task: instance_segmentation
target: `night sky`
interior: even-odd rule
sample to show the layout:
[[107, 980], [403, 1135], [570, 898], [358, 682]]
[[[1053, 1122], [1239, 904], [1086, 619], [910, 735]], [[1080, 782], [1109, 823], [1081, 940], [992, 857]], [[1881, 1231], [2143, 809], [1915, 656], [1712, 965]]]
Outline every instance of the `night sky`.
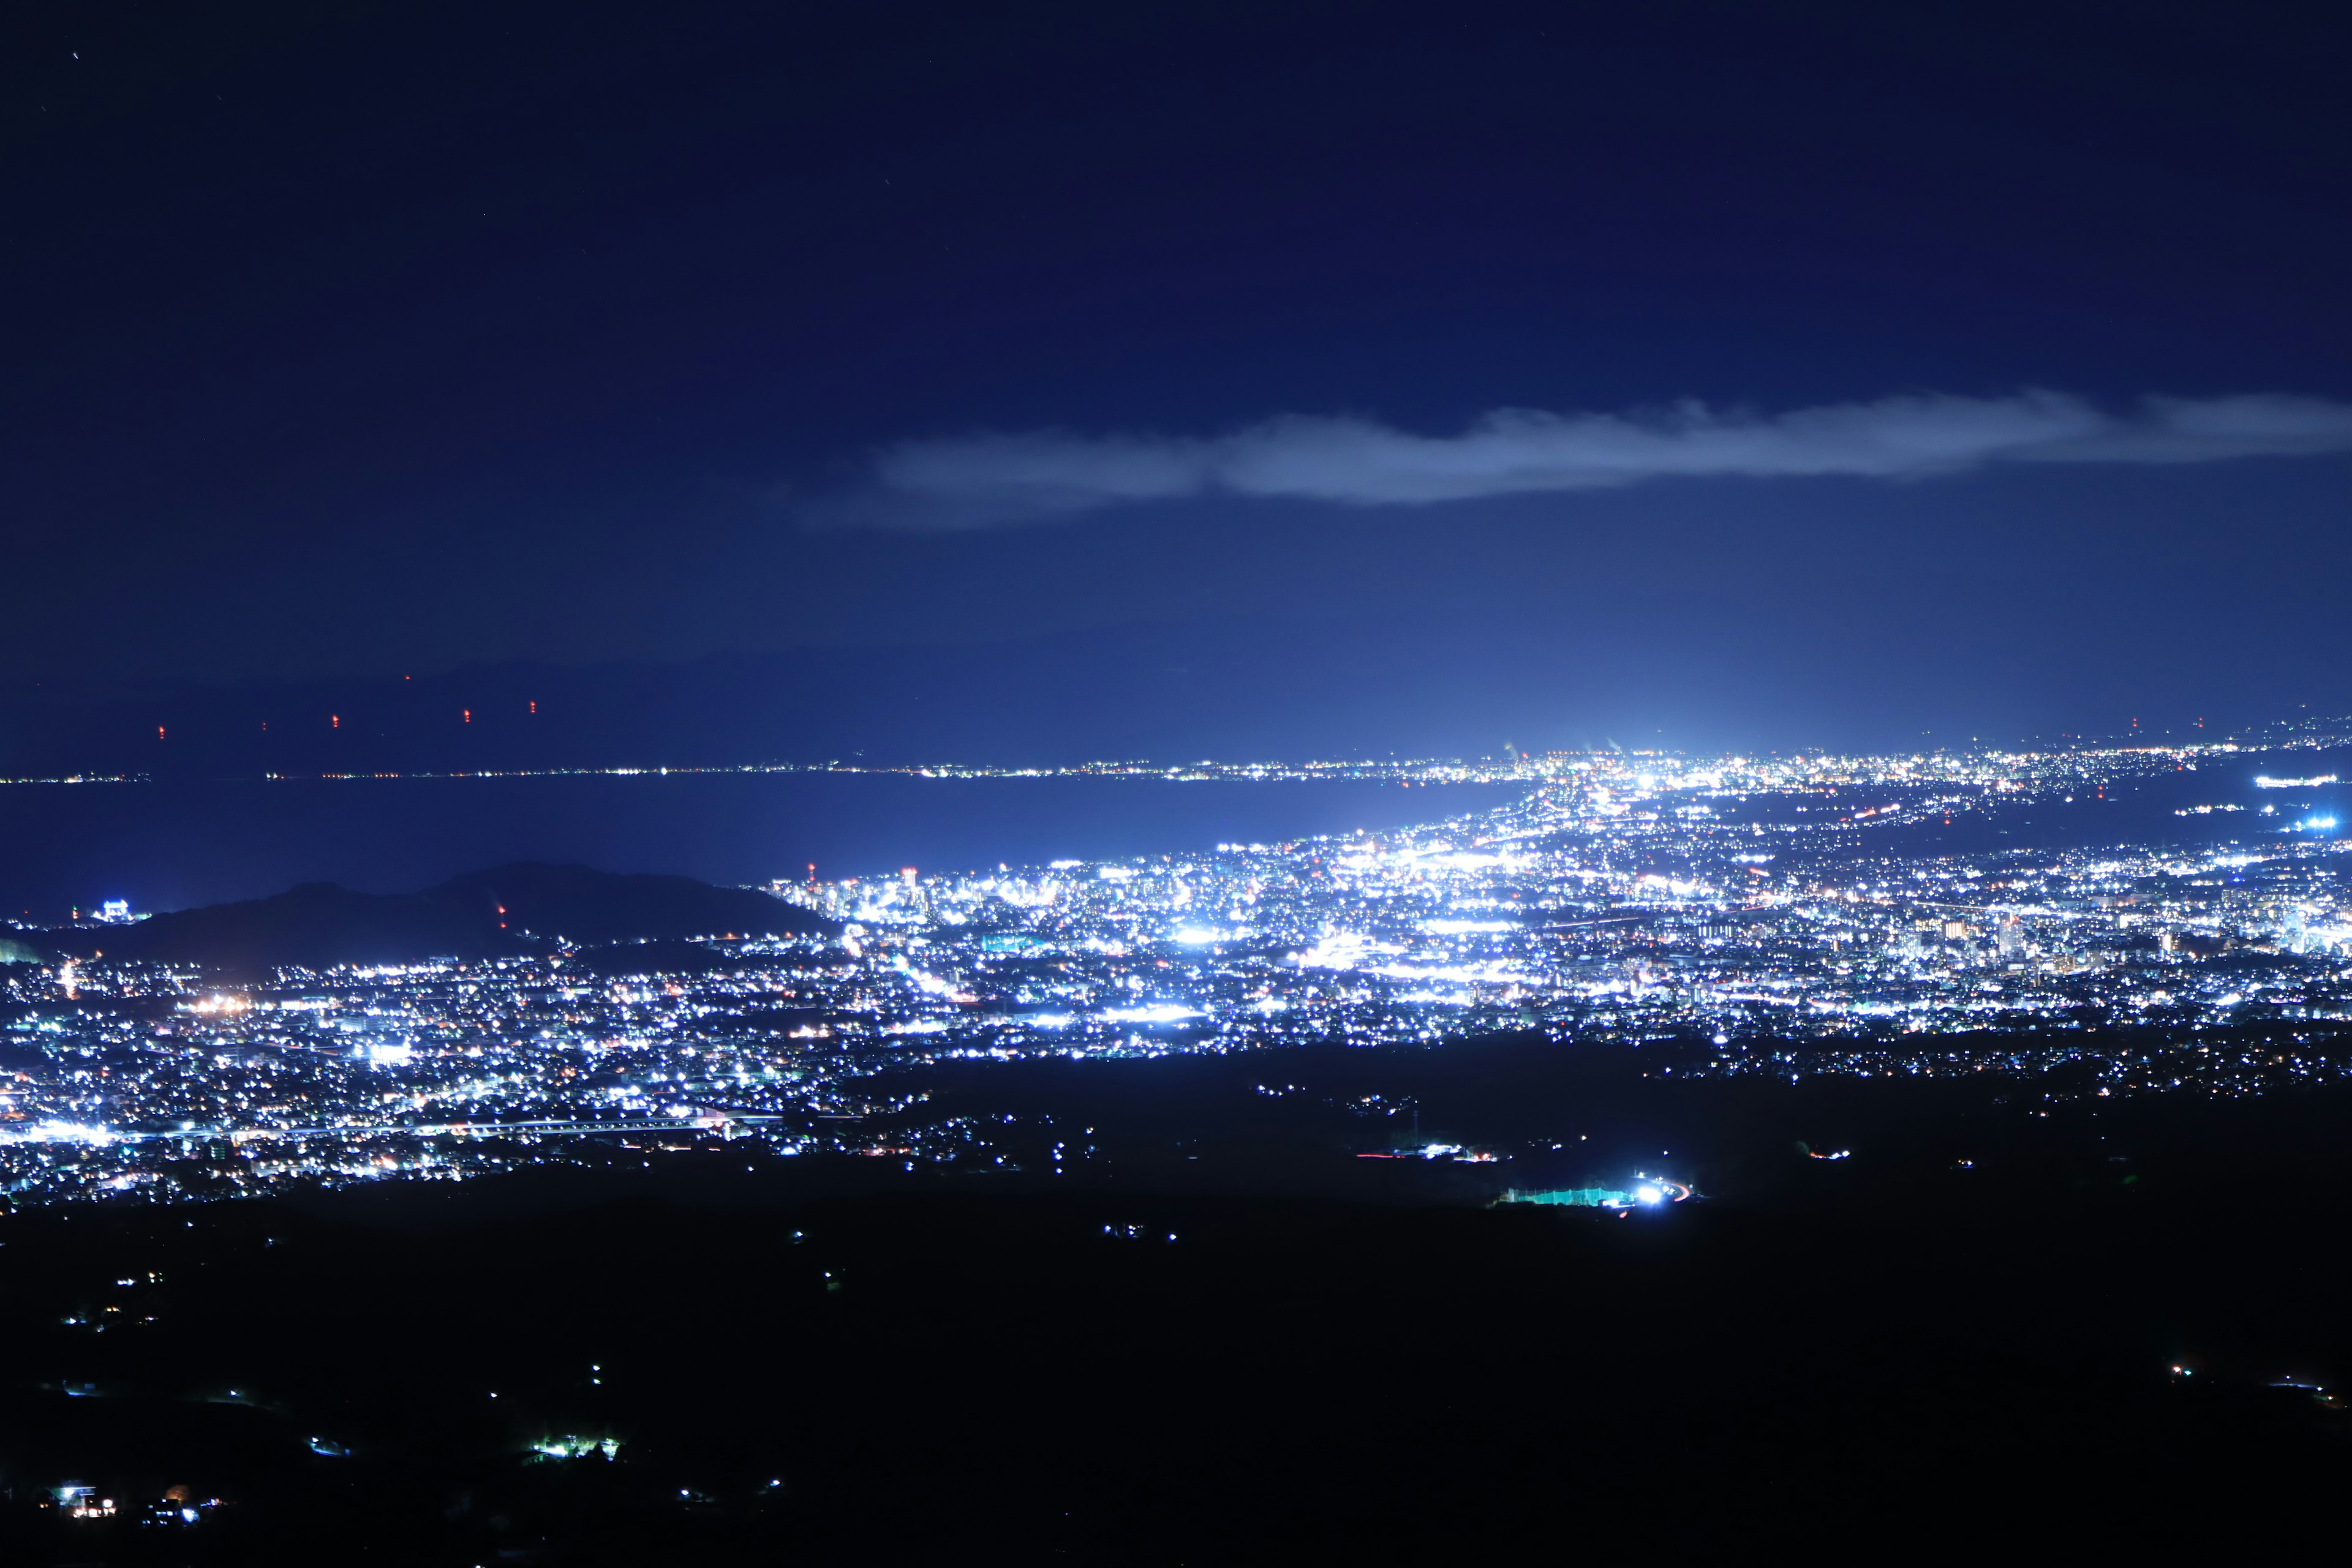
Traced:
[[2304, 7], [2137, 5], [310, 5], [295, 7], [36, 4], [13, 12], [0, 61], [8, 240], [0, 248], [2, 726], [50, 734], [58, 711], [147, 735], [165, 709], [312, 722], [323, 682], [514, 704], [540, 688], [627, 715], [581, 745], [625, 752], [646, 710], [689, 691], [705, 756], [770, 756], [854, 740], [911, 752], [1224, 754], [1632, 741], [1874, 743], [2258, 721], [2351, 708], [2352, 101], [2341, 79], [2352, 27]]

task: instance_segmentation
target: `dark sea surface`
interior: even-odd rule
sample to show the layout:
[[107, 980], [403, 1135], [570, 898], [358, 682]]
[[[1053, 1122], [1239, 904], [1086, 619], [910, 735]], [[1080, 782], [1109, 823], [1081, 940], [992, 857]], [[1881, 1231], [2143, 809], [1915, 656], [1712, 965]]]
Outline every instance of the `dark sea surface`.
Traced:
[[[659, 773], [649, 774], [0, 785], [0, 915], [44, 921], [114, 897], [152, 911], [272, 893], [310, 879], [380, 892], [419, 889], [460, 873], [521, 858], [583, 863], [611, 870], [677, 872], [730, 885], [803, 876], [813, 861], [821, 878], [1041, 864], [1055, 858], [1111, 858], [1404, 826], [1492, 806], [1515, 797], [1519, 785], [1401, 785], [1361, 781], [1184, 782], [1115, 777], [940, 779], [890, 773]], [[2352, 752], [2247, 752], [2119, 782], [2098, 794], [1996, 801], [1984, 808], [1856, 838], [1843, 853], [1959, 854], [2092, 848], [2126, 844], [2237, 844], [2250, 850], [2343, 837], [2352, 823], [2352, 795], [2340, 784], [2284, 789], [2257, 788], [2255, 777], [2352, 776]], [[1880, 793], [1861, 786], [1837, 799], [1758, 798], [1725, 813], [1731, 821], [1814, 822], [1876, 803]], [[2196, 815], [2197, 805], [2241, 807]]]
[[939, 779], [894, 774], [675, 773], [463, 779], [444, 778], [0, 785], [0, 915], [44, 921], [114, 897], [152, 911], [274, 893], [301, 881], [326, 880], [369, 891], [415, 890], [463, 872], [520, 859], [583, 863], [607, 870], [680, 873], [730, 885], [805, 875], [812, 861], [822, 878], [1043, 863], [1056, 858], [1108, 858], [1402, 826], [1494, 805], [1515, 796], [1517, 786], [1462, 784], [1410, 787], [1360, 781], [1191, 782], [1086, 777]]

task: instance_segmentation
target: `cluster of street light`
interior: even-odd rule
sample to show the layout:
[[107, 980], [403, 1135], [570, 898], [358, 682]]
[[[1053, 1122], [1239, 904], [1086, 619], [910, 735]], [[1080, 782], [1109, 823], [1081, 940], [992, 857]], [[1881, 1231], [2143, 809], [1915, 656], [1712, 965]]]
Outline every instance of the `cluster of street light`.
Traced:
[[[986, 1124], [923, 1114], [924, 1068], [959, 1059], [1238, 1051], [1306, 1042], [1418, 1046], [1515, 1031], [1597, 1050], [1678, 1039], [1680, 1076], [2005, 1074], [2077, 1063], [2086, 1092], [2254, 1092], [2346, 1071], [2331, 1043], [2352, 1016], [2352, 900], [2342, 839], [2320, 805], [2214, 799], [2238, 812], [2162, 811], [2182, 828], [2095, 843], [2061, 829], [1970, 837], [1954, 825], [2049, 821], [2154, 785], [2242, 795], [2233, 747], [2177, 746], [1880, 757], [1688, 758], [1608, 751], [1450, 768], [1444, 778], [1510, 778], [1524, 786], [1508, 805], [1405, 829], [1121, 860], [772, 886], [843, 923], [838, 939], [707, 942], [710, 961], [677, 973], [671, 946], [639, 969], [614, 950], [374, 970], [278, 971], [267, 983], [226, 988], [189, 969], [101, 963], [60, 970], [5, 966], [14, 1074], [0, 1089], [0, 1181], [19, 1198], [250, 1192], [294, 1182], [459, 1175], [562, 1157], [589, 1140], [613, 1158], [674, 1147], [731, 1150], [750, 1160], [829, 1152], [912, 1161], [1002, 1163]], [[2283, 774], [2274, 759], [2252, 790], [2300, 796], [2333, 784], [2323, 767]], [[1055, 1144], [1055, 1168], [1092, 1152]]]

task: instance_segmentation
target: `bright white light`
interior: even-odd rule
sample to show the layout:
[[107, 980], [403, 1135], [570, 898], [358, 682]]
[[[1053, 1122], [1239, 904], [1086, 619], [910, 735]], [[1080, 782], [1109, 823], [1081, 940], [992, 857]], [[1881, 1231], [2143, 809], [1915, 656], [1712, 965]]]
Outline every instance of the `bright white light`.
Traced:
[[1365, 966], [1368, 973], [1400, 980], [1440, 980], [1466, 983], [1482, 981], [1502, 983], [1527, 980], [1528, 976], [1517, 967], [1501, 963], [1483, 964], [1426, 965], [1391, 964]]
[[21, 1131], [0, 1133], [0, 1142], [66, 1142], [104, 1145], [114, 1142], [117, 1135], [103, 1127], [49, 1119]]
[[1501, 855], [1463, 851], [1447, 853], [1438, 853], [1419, 858], [1422, 864], [1440, 868], [1460, 871], [1476, 870], [1506, 863]]
[[929, 994], [939, 996], [952, 995], [955, 992], [954, 984], [945, 980], [915, 970], [908, 965], [903, 956], [894, 958], [893, 966], [900, 971], [919, 989]]
[[1650, 1184], [1643, 1184], [1636, 1189], [1633, 1194], [1638, 1201], [1645, 1205], [1654, 1205], [1663, 1201], [1664, 1194], [1659, 1187]]
[[1118, 1022], [1152, 1024], [1166, 1024], [1202, 1016], [1199, 1009], [1172, 1003], [1163, 1003], [1129, 1008], [1107, 1010], [1103, 1016], [1106, 1019]]
[[1392, 944], [1381, 943], [1363, 935], [1343, 932], [1332, 932], [1325, 935], [1311, 947], [1299, 953], [1295, 960], [1300, 966], [1342, 969], [1356, 967], [1367, 957], [1375, 953], [1395, 953], [1402, 950]]
[[1449, 935], [1499, 932], [1517, 929], [1515, 922], [1501, 921], [1478, 921], [1457, 919], [1433, 919], [1422, 922], [1421, 929], [1424, 933], [1435, 935]]

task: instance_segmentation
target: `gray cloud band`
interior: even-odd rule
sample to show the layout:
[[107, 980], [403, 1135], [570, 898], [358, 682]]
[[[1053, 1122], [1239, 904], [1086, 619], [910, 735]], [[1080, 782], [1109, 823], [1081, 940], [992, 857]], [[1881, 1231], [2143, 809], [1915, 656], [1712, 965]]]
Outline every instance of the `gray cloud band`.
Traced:
[[2034, 391], [2000, 399], [1915, 395], [1760, 415], [1687, 403], [1651, 414], [1563, 414], [1507, 408], [1485, 415], [1459, 436], [1425, 437], [1355, 417], [1283, 416], [1211, 439], [1150, 435], [987, 434], [898, 443], [876, 454], [867, 487], [818, 505], [811, 520], [822, 523], [935, 530], [983, 528], [1044, 521], [1132, 503], [1221, 494], [1372, 507], [1415, 506], [1496, 496], [1606, 489], [1676, 477], [1922, 479], [2011, 463], [2172, 464], [2352, 450], [2352, 404], [2268, 394], [2200, 399], [2150, 397], [2118, 414], [2068, 395]]

